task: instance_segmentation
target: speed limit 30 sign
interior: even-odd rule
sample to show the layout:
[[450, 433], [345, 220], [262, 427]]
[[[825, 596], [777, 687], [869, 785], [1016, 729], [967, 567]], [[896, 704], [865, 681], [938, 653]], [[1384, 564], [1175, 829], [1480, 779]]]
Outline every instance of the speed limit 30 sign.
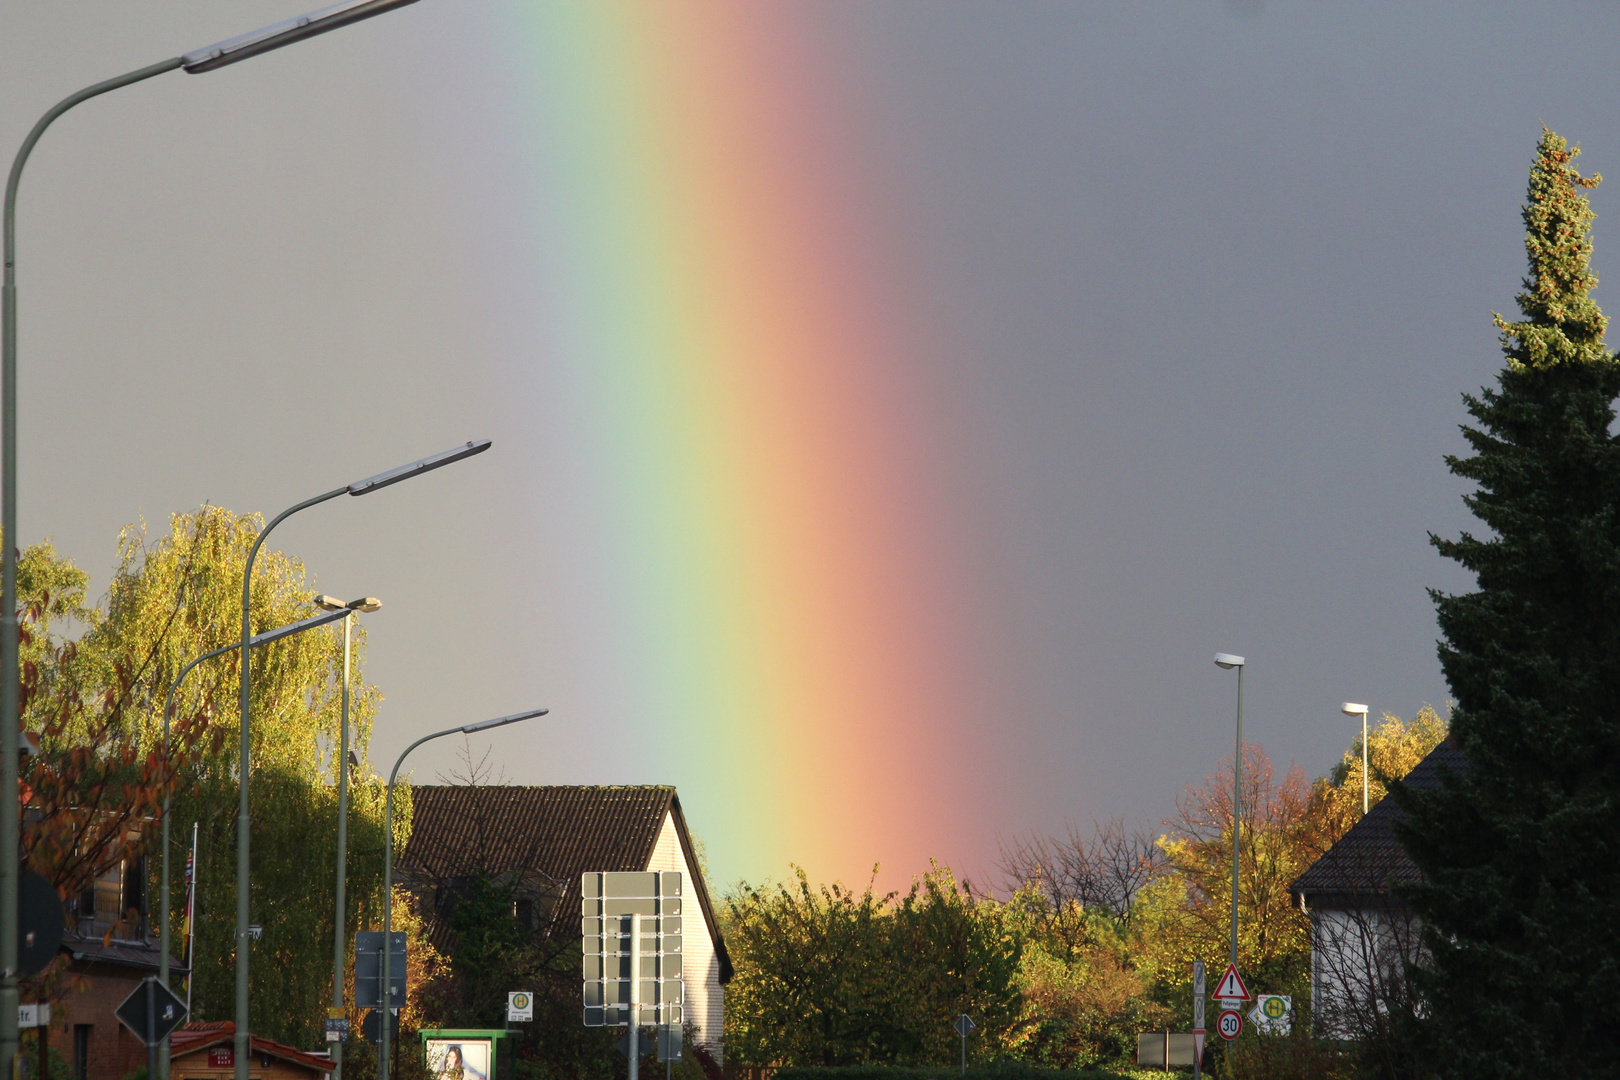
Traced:
[[1217, 1031], [1222, 1038], [1229, 1041], [1238, 1037], [1242, 1030], [1243, 1023], [1241, 1014], [1235, 1010], [1227, 1009], [1221, 1012], [1217, 1020]]

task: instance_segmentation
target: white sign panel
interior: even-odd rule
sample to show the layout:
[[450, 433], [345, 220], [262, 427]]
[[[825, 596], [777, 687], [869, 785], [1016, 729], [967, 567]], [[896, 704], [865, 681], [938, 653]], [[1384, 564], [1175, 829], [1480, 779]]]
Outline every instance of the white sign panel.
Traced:
[[533, 992], [519, 991], [508, 993], [507, 1022], [527, 1022], [533, 1020], [534, 1004]]
[[1254, 1022], [1258, 1030], [1268, 1035], [1288, 1035], [1291, 1031], [1291, 995], [1267, 995], [1263, 994], [1258, 996], [1256, 1005], [1249, 1013], [1250, 1020]]

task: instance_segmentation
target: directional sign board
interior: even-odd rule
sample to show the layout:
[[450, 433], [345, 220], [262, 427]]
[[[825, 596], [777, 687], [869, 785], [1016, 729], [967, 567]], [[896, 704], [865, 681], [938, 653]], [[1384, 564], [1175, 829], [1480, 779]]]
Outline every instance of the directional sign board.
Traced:
[[147, 1046], [154, 1046], [183, 1022], [187, 1012], [184, 1002], [165, 986], [154, 976], [146, 976], [115, 1011], [116, 1018], [127, 1027]]
[[[355, 991], [357, 1007], [364, 1009], [381, 1009], [382, 942], [383, 934], [379, 931], [362, 931], [355, 934]], [[406, 959], [407, 937], [404, 931], [393, 931], [389, 958], [390, 1007], [397, 1008], [404, 1006], [406, 994]]]
[[1251, 1000], [1251, 994], [1234, 964], [1229, 964], [1212, 995], [1216, 999], [1226, 1001], [1246, 1001]]
[[1255, 1007], [1249, 1012], [1249, 1018], [1262, 1033], [1274, 1035], [1288, 1035], [1291, 1029], [1291, 995], [1269, 995], [1263, 994], [1258, 996]]
[[1219, 1015], [1217, 1021], [1217, 1030], [1221, 1037], [1229, 1041], [1237, 1038], [1242, 1029], [1242, 1015], [1235, 1010], [1225, 1009]]
[[680, 1024], [682, 1020], [682, 876], [680, 872], [589, 872], [581, 876], [581, 915], [583, 966], [583, 1016], [586, 1027], [631, 1024], [631, 1002], [637, 1003], [639, 1024]]
[[679, 1025], [660, 1025], [657, 1029], [657, 1045], [658, 1053], [657, 1057], [660, 1062], [679, 1062], [682, 1058], [683, 1031]]

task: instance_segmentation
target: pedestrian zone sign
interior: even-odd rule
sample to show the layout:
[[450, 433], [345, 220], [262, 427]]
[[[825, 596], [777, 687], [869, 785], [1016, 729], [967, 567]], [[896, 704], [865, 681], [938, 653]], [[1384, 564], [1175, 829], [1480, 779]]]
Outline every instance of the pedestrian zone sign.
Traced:
[[1249, 1017], [1263, 1033], [1277, 1035], [1288, 1035], [1291, 1029], [1291, 995], [1258, 995], [1256, 1006], [1249, 1012]]
[[1229, 1001], [1246, 1001], [1251, 1000], [1251, 995], [1234, 964], [1229, 964], [1226, 969], [1212, 996], [1218, 1000]]

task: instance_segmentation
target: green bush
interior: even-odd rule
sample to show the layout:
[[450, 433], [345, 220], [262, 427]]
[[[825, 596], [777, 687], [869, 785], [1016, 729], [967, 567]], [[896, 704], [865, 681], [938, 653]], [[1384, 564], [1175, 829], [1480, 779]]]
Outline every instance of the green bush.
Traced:
[[[837, 1067], [786, 1067], [775, 1072], [775, 1080], [950, 1080], [961, 1075], [960, 1066], [945, 1065], [928, 1067], [892, 1067], [876, 1065]], [[1043, 1068], [1016, 1061], [999, 1060], [970, 1066], [966, 1074], [968, 1080], [1125, 1080], [1118, 1073], [1100, 1070], [1067, 1070]]]

